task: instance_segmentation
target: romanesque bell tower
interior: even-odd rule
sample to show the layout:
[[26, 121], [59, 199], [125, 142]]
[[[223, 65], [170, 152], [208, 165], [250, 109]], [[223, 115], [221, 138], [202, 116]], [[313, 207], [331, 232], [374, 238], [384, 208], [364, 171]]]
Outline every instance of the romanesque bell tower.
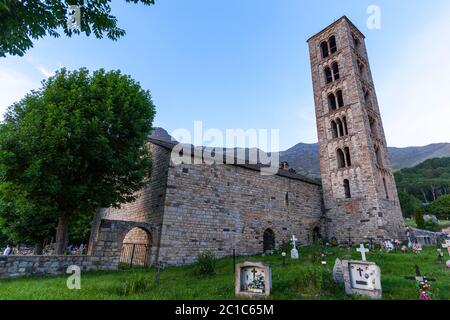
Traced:
[[366, 241], [371, 238], [376, 239], [404, 239], [404, 225], [394, 178], [390, 165], [387, 146], [365, 44], [365, 37], [347, 17], [342, 17], [331, 25], [308, 40], [309, 44], [320, 155], [320, 161], [326, 220], [326, 232], [329, 239], [335, 237], [341, 244], [350, 238], [353, 242]]

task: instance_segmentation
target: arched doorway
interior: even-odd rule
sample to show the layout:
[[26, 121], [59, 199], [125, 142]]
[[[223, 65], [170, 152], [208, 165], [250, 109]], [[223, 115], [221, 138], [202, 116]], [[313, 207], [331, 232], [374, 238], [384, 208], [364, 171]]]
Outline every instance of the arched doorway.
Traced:
[[320, 233], [320, 228], [316, 226], [313, 230], [312, 237], [314, 243], [321, 240], [322, 238], [322, 237]]
[[125, 236], [122, 245], [122, 250], [120, 260], [121, 263], [131, 266], [149, 266], [151, 261], [152, 236], [151, 236], [150, 232], [142, 228], [136, 227], [128, 232]]
[[267, 229], [264, 231], [263, 238], [263, 252], [271, 251], [275, 249], [275, 235], [272, 229]]

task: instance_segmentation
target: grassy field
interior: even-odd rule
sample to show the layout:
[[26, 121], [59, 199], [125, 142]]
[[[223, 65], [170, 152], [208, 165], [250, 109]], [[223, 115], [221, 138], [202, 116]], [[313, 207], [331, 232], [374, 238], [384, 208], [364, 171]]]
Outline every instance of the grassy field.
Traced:
[[[81, 283], [81, 290], [67, 290], [65, 276], [0, 280], [0, 299], [190, 299], [234, 299], [234, 279], [232, 258], [217, 260], [216, 275], [207, 277], [194, 275], [193, 266], [167, 268], [161, 272], [159, 286], [155, 281], [155, 269], [144, 269], [122, 270], [115, 272], [95, 272], [82, 274]], [[345, 295], [343, 287], [334, 284], [331, 280], [332, 270], [336, 257], [360, 259], [360, 254], [353, 249], [341, 248], [327, 248], [326, 251], [331, 254], [326, 259], [328, 263], [324, 267], [317, 261], [317, 248], [300, 248], [300, 261], [294, 261], [287, 257], [285, 267], [281, 256], [238, 257], [237, 261], [252, 260], [263, 261], [273, 266], [273, 285], [271, 299], [316, 299], [328, 300], [359, 299], [361, 297], [349, 297]], [[383, 299], [417, 299], [416, 281], [406, 280], [403, 276], [413, 276], [415, 272], [414, 265], [419, 265], [423, 274], [437, 279], [432, 284], [433, 299], [450, 300], [450, 271], [446, 271], [444, 264], [436, 264], [436, 248], [425, 248], [421, 254], [395, 252], [389, 253], [376, 251], [368, 253], [368, 260], [376, 262], [380, 266], [382, 275]], [[124, 287], [132, 282], [146, 285], [132, 294], [124, 292]], [[447, 253], [445, 259], [449, 259]]]

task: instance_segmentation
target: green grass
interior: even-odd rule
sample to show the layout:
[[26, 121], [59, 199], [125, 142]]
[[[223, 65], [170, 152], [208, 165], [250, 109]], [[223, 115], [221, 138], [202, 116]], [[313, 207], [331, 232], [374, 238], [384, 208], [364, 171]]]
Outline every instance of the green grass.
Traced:
[[[189, 299], [213, 299], [217, 300], [234, 299], [234, 272], [231, 258], [217, 260], [215, 275], [207, 277], [195, 275], [193, 266], [187, 266], [167, 268], [161, 272], [159, 287], [155, 282], [156, 269], [121, 270], [114, 272], [100, 272], [82, 273], [81, 290], [67, 290], [65, 276], [0, 280], [0, 299]], [[360, 259], [360, 254], [353, 249], [341, 248], [326, 248], [332, 254], [326, 258], [328, 264], [324, 266], [314, 260], [314, 248], [300, 248], [300, 261], [294, 261], [286, 257], [287, 265], [283, 266], [282, 257], [278, 255], [274, 256], [240, 257], [236, 261], [257, 260], [272, 265], [273, 283], [271, 299], [301, 300], [299, 299], [329, 300], [359, 299], [359, 297], [346, 297], [343, 287], [334, 284], [329, 280], [336, 257]], [[415, 272], [414, 265], [419, 265], [424, 275], [436, 278], [437, 282], [431, 283], [435, 299], [450, 300], [450, 271], [446, 271], [444, 265], [435, 263], [436, 255], [436, 248], [425, 248], [421, 254], [395, 252], [387, 253], [377, 251], [368, 253], [368, 260], [376, 262], [380, 267], [383, 292], [383, 299], [417, 299], [416, 281], [406, 280], [403, 276], [413, 276]], [[322, 279], [317, 282], [316, 275]], [[147, 281], [146, 286], [141, 284]]]

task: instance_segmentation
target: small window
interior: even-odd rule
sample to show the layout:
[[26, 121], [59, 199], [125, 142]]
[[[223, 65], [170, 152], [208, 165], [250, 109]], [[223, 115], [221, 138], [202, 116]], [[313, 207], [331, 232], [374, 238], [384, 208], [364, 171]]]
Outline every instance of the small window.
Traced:
[[350, 151], [348, 147], [345, 147], [344, 151], [345, 149], [346, 162], [347, 166], [351, 166], [352, 164], [350, 155]]
[[330, 37], [329, 41], [330, 51], [332, 54], [336, 52], [337, 51], [336, 40], [335, 36], [331, 36], [333, 37]]
[[325, 76], [326, 82], [327, 84], [333, 82], [333, 78], [331, 69], [328, 67], [326, 67], [325, 70]]
[[337, 119], [336, 122], [338, 129], [338, 135], [339, 137], [344, 136], [344, 129], [342, 121], [339, 119]]
[[361, 43], [359, 39], [354, 35], [353, 36], [354, 47], [356, 48], [360, 48], [359, 47]]
[[338, 63], [336, 62], [332, 64], [332, 68], [333, 72], [334, 81], [336, 81], [340, 79], [339, 68]]
[[324, 42], [321, 43], [321, 48], [322, 56], [323, 58], [327, 58], [329, 55], [328, 43], [324, 41]]
[[377, 146], [376, 145], [375, 149], [377, 164], [381, 167], [383, 167], [383, 162], [380, 148]]
[[351, 197], [351, 193], [349, 180], [347, 179], [345, 179], [344, 182], [344, 187], [345, 197], [346, 199], [350, 199]]
[[343, 122], [344, 130], [344, 135], [348, 135], [348, 128], [347, 124], [346, 117], [343, 117], [342, 122]]
[[387, 185], [386, 180], [387, 179], [383, 178], [383, 182], [385, 191], [386, 199], [389, 199], [389, 195]]
[[333, 138], [337, 138], [338, 136], [338, 130], [337, 125], [335, 121], [331, 121], [332, 135]]
[[339, 108], [344, 107], [344, 103], [342, 90], [338, 90], [336, 93], [337, 99], [337, 103]]
[[328, 95], [328, 101], [330, 109], [331, 110], [336, 110], [337, 108], [336, 98], [334, 94], [332, 93]]
[[340, 149], [338, 149], [337, 152], [337, 158], [338, 164], [338, 168], [345, 168], [345, 157], [343, 151]]

